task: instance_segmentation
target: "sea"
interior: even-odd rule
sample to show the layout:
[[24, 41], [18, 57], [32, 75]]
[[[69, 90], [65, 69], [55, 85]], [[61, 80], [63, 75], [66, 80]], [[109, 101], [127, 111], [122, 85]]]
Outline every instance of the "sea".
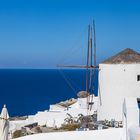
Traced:
[[[76, 69], [1, 69], [0, 72], [0, 109], [2, 108], [4, 104], [6, 104], [9, 114], [11, 117], [16, 116], [20, 116], [31, 115], [35, 114], [39, 111], [41, 111], [48, 110], [50, 104], [54, 104], [71, 98], [77, 98], [77, 92], [86, 90], [86, 70]], [[98, 83], [98, 73], [96, 70], [96, 77], [93, 83], [94, 87], [94, 94], [97, 95]]]

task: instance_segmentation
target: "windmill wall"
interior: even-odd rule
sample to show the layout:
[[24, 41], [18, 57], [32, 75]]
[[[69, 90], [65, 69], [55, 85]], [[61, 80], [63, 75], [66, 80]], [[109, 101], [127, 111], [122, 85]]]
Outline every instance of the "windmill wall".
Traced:
[[98, 120], [103, 120], [107, 119], [108, 120], [114, 119], [120, 121], [122, 121], [122, 105], [125, 97], [133, 97], [140, 98], [140, 64], [132, 63], [134, 64], [100, 64], [99, 67], [99, 88], [98, 93], [99, 97], [98, 112]]

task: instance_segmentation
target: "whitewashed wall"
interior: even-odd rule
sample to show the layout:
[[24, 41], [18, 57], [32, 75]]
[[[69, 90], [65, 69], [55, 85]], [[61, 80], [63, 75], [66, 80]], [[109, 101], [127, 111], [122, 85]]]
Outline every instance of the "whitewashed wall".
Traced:
[[99, 67], [99, 88], [98, 93], [99, 97], [98, 112], [98, 120], [102, 120], [106, 119], [108, 120], [115, 119], [119, 121], [123, 120], [122, 119], [122, 107], [123, 101], [125, 97], [136, 97], [140, 98], [140, 81], [137, 81], [137, 77], [138, 73], [140, 76], [140, 64], [100, 64]]
[[85, 131], [74, 131], [64, 132], [48, 133], [32, 135], [23, 137], [21, 137], [14, 140], [121, 140], [122, 133], [122, 129], [120, 128], [116, 128], [118, 129], [107, 129], [101, 130]]
[[57, 105], [50, 105], [49, 111], [64, 111], [66, 108], [56, 104]]
[[[77, 100], [78, 105], [78, 109], [87, 109], [87, 98], [78, 98], [78, 102]], [[93, 100], [92, 98], [92, 94], [90, 97], [91, 102], [93, 102], [92, 109], [92, 110], [97, 111], [98, 97], [93, 96]], [[91, 99], [92, 99], [92, 100], [91, 101]]]
[[128, 97], [124, 99], [123, 106], [123, 137], [125, 140], [128, 139], [132, 140], [136, 140], [137, 135], [140, 134], [139, 121], [139, 110], [137, 102], [137, 98], [133, 97]]

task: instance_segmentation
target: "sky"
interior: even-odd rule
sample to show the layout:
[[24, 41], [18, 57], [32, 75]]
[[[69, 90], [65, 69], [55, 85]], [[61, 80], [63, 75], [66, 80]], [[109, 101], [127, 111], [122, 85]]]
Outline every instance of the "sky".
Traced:
[[97, 62], [99, 63], [109, 57], [122, 50], [126, 48], [132, 48], [140, 53], [140, 1], [136, 0], [0, 0], [0, 68], [56, 68], [56, 64], [85, 64], [86, 62], [87, 38], [88, 24], [92, 23], [93, 18], [96, 24], [97, 52]]

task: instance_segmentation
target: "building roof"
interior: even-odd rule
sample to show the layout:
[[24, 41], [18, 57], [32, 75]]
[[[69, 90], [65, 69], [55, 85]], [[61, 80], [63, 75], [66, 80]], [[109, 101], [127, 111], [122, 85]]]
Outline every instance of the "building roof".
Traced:
[[111, 57], [101, 63], [105, 64], [127, 64], [136, 63], [140, 63], [140, 54], [137, 52], [129, 48], [128, 48], [124, 50]]

